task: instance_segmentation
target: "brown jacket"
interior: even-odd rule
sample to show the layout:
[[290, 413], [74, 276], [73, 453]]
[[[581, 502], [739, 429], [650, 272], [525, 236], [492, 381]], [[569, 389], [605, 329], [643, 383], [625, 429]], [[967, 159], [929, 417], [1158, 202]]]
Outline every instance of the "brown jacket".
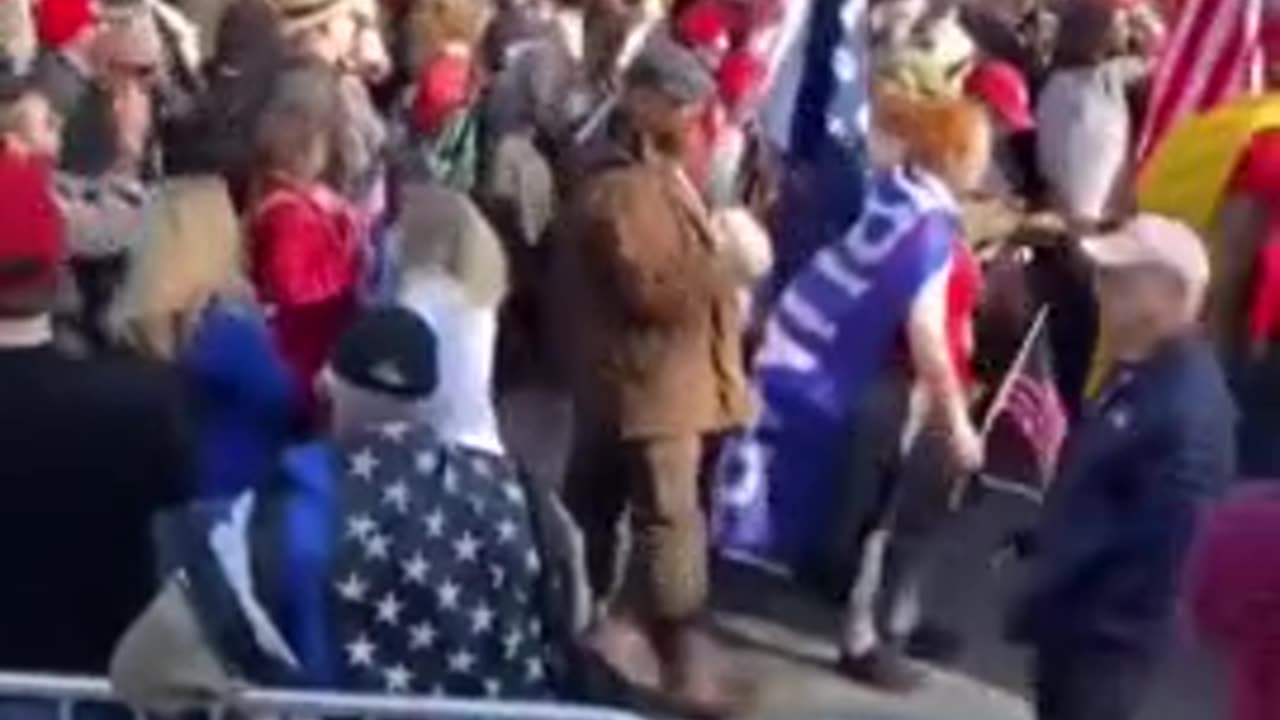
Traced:
[[736, 296], [702, 204], [669, 168], [637, 163], [606, 170], [584, 185], [572, 201], [554, 252], [553, 284], [557, 298], [553, 320], [562, 335], [569, 384], [580, 412], [615, 429], [625, 439], [712, 432], [738, 426], [747, 420], [750, 408], [741, 349], [741, 318]]

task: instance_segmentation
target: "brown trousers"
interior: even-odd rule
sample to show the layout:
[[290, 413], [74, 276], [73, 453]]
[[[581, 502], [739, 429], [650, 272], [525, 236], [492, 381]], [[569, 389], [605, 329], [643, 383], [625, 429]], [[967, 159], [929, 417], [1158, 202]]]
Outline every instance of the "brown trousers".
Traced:
[[[584, 533], [589, 577], [596, 600], [608, 599], [620, 590], [623, 600], [651, 621], [680, 622], [694, 618], [706, 605], [708, 586], [706, 521], [700, 502], [699, 479], [704, 443], [699, 435], [627, 440], [588, 431], [576, 437], [565, 493], [567, 506]], [[622, 521], [630, 516], [630, 553], [624, 551]]]

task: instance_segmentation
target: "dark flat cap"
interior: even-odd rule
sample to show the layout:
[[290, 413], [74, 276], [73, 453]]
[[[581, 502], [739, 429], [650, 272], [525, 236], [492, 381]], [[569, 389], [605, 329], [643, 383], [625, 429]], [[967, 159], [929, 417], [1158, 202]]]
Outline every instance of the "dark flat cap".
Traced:
[[705, 101], [715, 92], [715, 81], [710, 71], [699, 57], [691, 50], [675, 41], [664, 31], [655, 31], [626, 72], [626, 83], [629, 87], [650, 89], [661, 93], [680, 104], [695, 104]]

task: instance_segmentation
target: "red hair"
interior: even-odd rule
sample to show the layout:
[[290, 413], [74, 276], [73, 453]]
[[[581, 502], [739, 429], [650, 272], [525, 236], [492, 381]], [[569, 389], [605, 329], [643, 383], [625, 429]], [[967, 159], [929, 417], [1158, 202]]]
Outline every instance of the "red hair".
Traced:
[[893, 86], [883, 85], [876, 89], [874, 99], [875, 119], [878, 126], [904, 143], [907, 160], [944, 178], [953, 178], [972, 155], [986, 128], [987, 120], [982, 107], [968, 99], [950, 98], [914, 98]]

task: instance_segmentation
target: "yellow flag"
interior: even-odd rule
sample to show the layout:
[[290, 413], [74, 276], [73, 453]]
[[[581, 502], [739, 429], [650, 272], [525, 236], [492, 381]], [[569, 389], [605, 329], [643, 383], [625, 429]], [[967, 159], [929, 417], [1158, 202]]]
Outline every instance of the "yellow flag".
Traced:
[[[1208, 245], [1207, 250], [1212, 263], [1216, 267], [1219, 254], [1228, 250], [1218, 246], [1214, 226], [1236, 166], [1256, 133], [1280, 127], [1280, 94], [1273, 93], [1241, 100], [1189, 118], [1174, 127], [1149, 158], [1138, 179], [1138, 207], [1141, 212], [1158, 214], [1180, 220], [1196, 231]], [[1088, 386], [1090, 397], [1100, 390], [1110, 364], [1106, 338], [1099, 336]]]
[[1181, 220], [1208, 239], [1237, 163], [1254, 135], [1260, 131], [1280, 127], [1280, 94], [1268, 94], [1243, 100], [1188, 119], [1175, 127], [1159, 145], [1144, 167], [1138, 182], [1138, 204], [1141, 211], [1163, 215]]

